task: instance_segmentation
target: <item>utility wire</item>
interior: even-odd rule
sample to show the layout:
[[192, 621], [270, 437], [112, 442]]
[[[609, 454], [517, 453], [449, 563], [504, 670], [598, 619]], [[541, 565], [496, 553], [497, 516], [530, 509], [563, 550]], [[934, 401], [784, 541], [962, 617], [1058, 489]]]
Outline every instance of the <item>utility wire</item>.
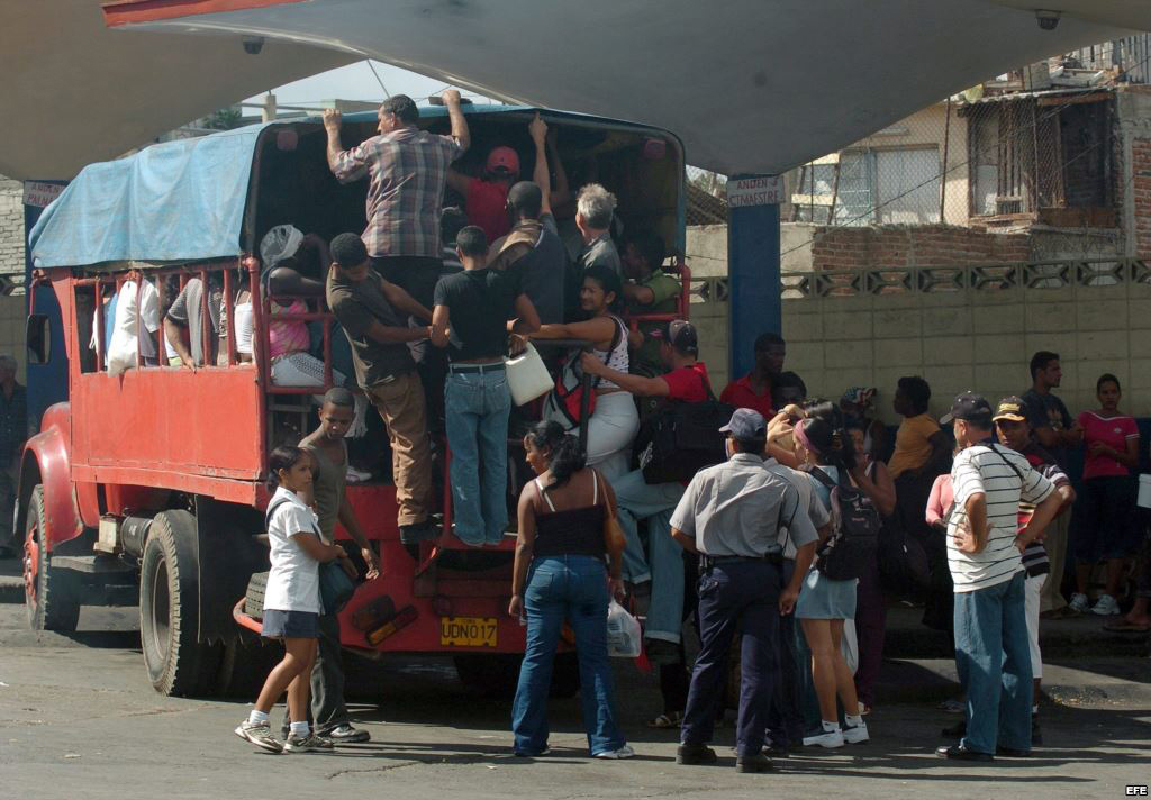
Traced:
[[369, 58], [366, 62], [373, 75], [379, 84], [382, 91], [384, 92], [385, 98], [389, 99], [392, 97], [378, 74], [372, 61]]

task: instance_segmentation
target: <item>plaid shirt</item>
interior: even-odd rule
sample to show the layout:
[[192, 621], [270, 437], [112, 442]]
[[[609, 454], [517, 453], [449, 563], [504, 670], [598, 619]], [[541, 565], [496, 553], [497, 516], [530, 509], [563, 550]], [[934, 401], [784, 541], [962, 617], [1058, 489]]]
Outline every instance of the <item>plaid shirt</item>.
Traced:
[[370, 184], [365, 205], [367, 224], [363, 234], [363, 240], [370, 256], [420, 256], [439, 257], [442, 252], [440, 224], [446, 172], [450, 164], [466, 150], [456, 138], [430, 134], [413, 127], [404, 127], [383, 136], [377, 135], [338, 155], [333, 173], [340, 182], [352, 182], [369, 174]]

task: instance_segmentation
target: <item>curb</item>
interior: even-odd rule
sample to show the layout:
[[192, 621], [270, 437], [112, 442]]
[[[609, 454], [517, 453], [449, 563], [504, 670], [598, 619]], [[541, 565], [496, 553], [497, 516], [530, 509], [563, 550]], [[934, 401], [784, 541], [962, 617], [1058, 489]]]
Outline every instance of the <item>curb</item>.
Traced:
[[4, 577], [0, 579], [0, 603], [24, 604], [24, 595], [24, 587], [22, 579], [15, 578]]

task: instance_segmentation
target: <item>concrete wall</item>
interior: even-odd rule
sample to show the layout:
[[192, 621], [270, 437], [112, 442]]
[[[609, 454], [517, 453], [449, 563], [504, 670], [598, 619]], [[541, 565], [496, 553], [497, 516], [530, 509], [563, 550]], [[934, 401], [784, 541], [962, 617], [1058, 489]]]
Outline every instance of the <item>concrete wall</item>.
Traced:
[[0, 174], [0, 274], [24, 276], [25, 262], [23, 188], [19, 181], [11, 180]]
[[1095, 381], [1102, 372], [1116, 373], [1124, 385], [1123, 409], [1139, 416], [1151, 416], [1151, 283], [1126, 283], [1113, 286], [1072, 286], [1056, 289], [977, 290], [785, 300], [783, 304], [783, 332], [788, 341], [788, 367], [803, 375], [812, 396], [836, 397], [849, 386], [876, 386], [880, 392], [879, 406], [887, 420], [896, 421], [890, 405], [898, 377], [913, 374], [923, 375], [933, 387], [932, 411], [943, 414], [950, 396], [970, 388], [995, 398], [1022, 392], [1029, 386], [1028, 361], [1036, 350], [1052, 350], [1062, 355], [1063, 385], [1060, 395], [1073, 413], [1095, 406]]

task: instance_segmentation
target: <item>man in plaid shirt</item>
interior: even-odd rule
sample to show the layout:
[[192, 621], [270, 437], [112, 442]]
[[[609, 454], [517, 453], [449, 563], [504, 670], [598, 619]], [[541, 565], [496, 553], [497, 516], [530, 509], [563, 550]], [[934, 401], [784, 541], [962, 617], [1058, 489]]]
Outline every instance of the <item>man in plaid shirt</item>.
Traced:
[[433, 135], [418, 128], [419, 111], [414, 102], [403, 94], [386, 99], [379, 109], [379, 134], [346, 151], [340, 140], [341, 113], [328, 109], [323, 116], [327, 135], [327, 162], [338, 181], [348, 183], [369, 176], [370, 184], [366, 199], [367, 224], [362, 238], [375, 267], [387, 280], [400, 286], [422, 304], [430, 308], [442, 264], [440, 224], [446, 173], [450, 164], [466, 151], [471, 141], [468, 126], [460, 107], [460, 92], [449, 89], [442, 94], [451, 122], [451, 136]]

